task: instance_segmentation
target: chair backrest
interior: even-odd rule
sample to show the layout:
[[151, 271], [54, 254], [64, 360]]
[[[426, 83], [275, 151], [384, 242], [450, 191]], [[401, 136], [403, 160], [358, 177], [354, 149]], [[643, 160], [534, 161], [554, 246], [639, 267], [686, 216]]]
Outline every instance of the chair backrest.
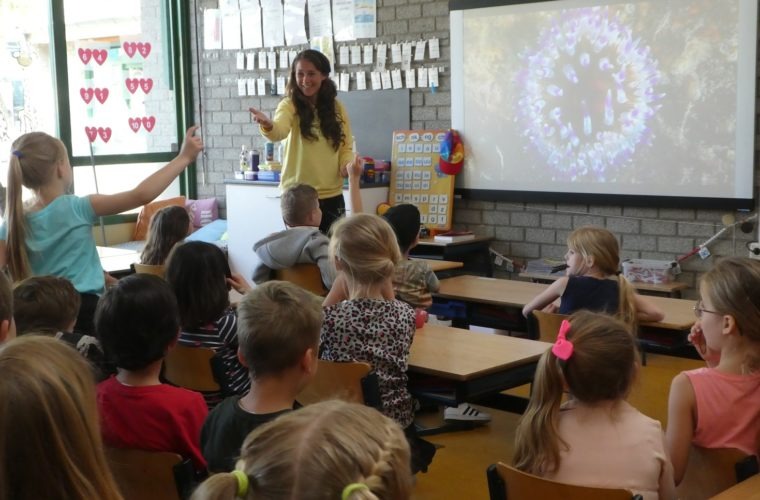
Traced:
[[641, 498], [639, 494], [634, 496], [631, 491], [623, 489], [612, 489], [570, 485], [553, 481], [535, 476], [518, 470], [510, 466], [500, 462], [489, 467], [487, 472], [490, 500], [499, 500], [559, 499], [568, 500], [630, 500], [634, 498]]
[[192, 347], [177, 345], [170, 349], [164, 360], [164, 378], [172, 384], [181, 387], [200, 392], [216, 392], [223, 389], [216, 379], [212, 367], [212, 363], [215, 353], [212, 349], [203, 347]]
[[324, 296], [328, 293], [323, 283], [320, 270], [316, 264], [305, 264], [297, 264], [291, 267], [274, 271], [274, 278], [278, 280], [291, 282], [317, 295]]
[[727, 448], [708, 449], [692, 445], [690, 449], [687, 467], [683, 478], [677, 489], [678, 497], [683, 500], [707, 498], [727, 489], [746, 478], [749, 474], [742, 472], [741, 468], [745, 462], [757, 473], [757, 458], [749, 455], [737, 449]]
[[165, 269], [164, 265], [152, 265], [137, 263], [133, 263], [132, 268], [135, 273], [142, 274], [150, 274], [158, 276], [164, 279], [165, 273]]
[[105, 452], [107, 461], [122, 495], [125, 500], [179, 500], [185, 497], [184, 493], [190, 491], [192, 474], [187, 473], [192, 470], [191, 464], [176, 453], [147, 451], [130, 449], [121, 449], [106, 447]]
[[319, 360], [317, 372], [315, 376], [296, 398], [299, 403], [306, 405], [332, 399], [338, 399], [350, 402], [365, 404], [365, 397], [362, 382], [370, 373], [372, 369], [369, 363], [361, 362], [335, 362]]
[[537, 323], [539, 336], [538, 340], [552, 343], [556, 341], [557, 336], [561, 322], [565, 319], [569, 318], [569, 316], [560, 314], [543, 312], [538, 310], [532, 311]]

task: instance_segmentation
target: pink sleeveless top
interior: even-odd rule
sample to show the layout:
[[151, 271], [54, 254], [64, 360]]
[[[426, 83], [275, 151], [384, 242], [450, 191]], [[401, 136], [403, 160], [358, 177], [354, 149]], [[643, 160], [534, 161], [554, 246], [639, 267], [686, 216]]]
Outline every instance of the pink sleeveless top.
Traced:
[[728, 374], [711, 368], [702, 368], [684, 372], [692, 384], [696, 398], [697, 418], [695, 434], [692, 443], [707, 448], [736, 448], [748, 454], [757, 454], [760, 446], [760, 373], [749, 375]]

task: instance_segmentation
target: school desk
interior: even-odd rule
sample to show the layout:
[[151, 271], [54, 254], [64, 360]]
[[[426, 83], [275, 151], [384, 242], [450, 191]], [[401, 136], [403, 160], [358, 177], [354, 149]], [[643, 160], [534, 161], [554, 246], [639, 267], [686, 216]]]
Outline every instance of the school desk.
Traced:
[[[649, 295], [668, 296], [674, 298], [681, 298], [681, 291], [690, 287], [686, 283], [675, 281], [670, 283], [661, 283], [657, 284], [638, 282], [630, 282], [636, 289], [639, 292]], [[565, 275], [563, 272], [549, 274], [543, 273], [520, 272], [519, 277], [529, 279], [534, 282], [541, 283], [550, 283]]]
[[756, 474], [713, 497], [712, 500], [760, 500], [760, 474]]
[[532, 382], [538, 359], [552, 344], [513, 337], [491, 334], [432, 324], [428, 324], [416, 331], [411, 348], [408, 366], [410, 375], [434, 376], [447, 381], [447, 392], [435, 392], [424, 388], [412, 389], [418, 396], [452, 406], [465, 402], [476, 402], [508, 411], [523, 411], [526, 403], [525, 399], [515, 407], [515, 397], [499, 394], [505, 390]]
[[410, 255], [414, 257], [437, 260], [459, 261], [463, 263], [463, 272], [485, 276], [494, 276], [489, 248], [492, 237], [476, 237], [472, 239], [447, 243], [438, 242], [431, 238], [420, 239], [418, 245], [410, 250]]
[[448, 270], [460, 269], [464, 266], [464, 262], [454, 261], [440, 260], [420, 258], [412, 257], [411, 260], [423, 262], [427, 263], [433, 272], [450, 271]]
[[103, 270], [113, 275], [123, 275], [131, 273], [131, 264], [140, 261], [140, 253], [133, 250], [122, 249], [118, 248], [97, 246], [98, 253]]

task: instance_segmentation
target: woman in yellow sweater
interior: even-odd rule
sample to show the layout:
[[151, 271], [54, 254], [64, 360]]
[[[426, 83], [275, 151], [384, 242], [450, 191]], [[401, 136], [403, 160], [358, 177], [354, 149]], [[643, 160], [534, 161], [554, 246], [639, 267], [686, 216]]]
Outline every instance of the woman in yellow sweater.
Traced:
[[299, 53], [292, 64], [290, 77], [286, 89], [286, 96], [279, 104], [272, 119], [258, 109], [250, 108], [254, 121], [259, 124], [262, 135], [272, 141], [285, 140], [281, 189], [297, 183], [304, 183], [312, 186], [318, 191], [320, 208], [323, 214], [320, 230], [326, 233], [333, 222], [346, 211], [342, 192], [343, 180], [351, 163], [359, 160], [352, 151], [352, 136], [349, 118], [343, 105], [336, 99], [337, 91], [335, 84], [329, 77], [331, 69], [329, 60], [320, 52], [309, 49]]

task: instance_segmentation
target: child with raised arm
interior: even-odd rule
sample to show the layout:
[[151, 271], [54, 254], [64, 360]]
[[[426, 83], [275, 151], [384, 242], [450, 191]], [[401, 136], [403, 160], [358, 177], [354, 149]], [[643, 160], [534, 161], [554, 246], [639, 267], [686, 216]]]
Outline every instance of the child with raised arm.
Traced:
[[106, 292], [98, 305], [95, 318], [96, 330], [108, 359], [117, 366], [118, 373], [97, 385], [97, 399], [104, 443], [109, 447], [172, 452], [191, 460], [197, 473], [203, 476], [207, 464], [201, 453], [199, 443], [200, 431], [207, 414], [206, 405], [201, 394], [186, 389], [163, 384], [159, 378], [164, 357], [176, 343], [179, 330], [179, 315], [176, 298], [168, 284], [157, 276], [146, 274], [135, 274], [123, 278]]
[[378, 376], [382, 412], [397, 421], [405, 430], [410, 442], [414, 472], [426, 471], [435, 451], [433, 445], [419, 438], [414, 430], [412, 397], [408, 390], [408, 359], [415, 328], [415, 311], [411, 306], [393, 298], [392, 281], [395, 266], [401, 257], [392, 228], [383, 218], [369, 214], [360, 214], [339, 220], [333, 227], [330, 245], [330, 256], [345, 286], [334, 286], [324, 301], [324, 319], [321, 335], [320, 358], [330, 361], [341, 362], [365, 361], [370, 364]]
[[280, 281], [270, 281], [248, 292], [237, 307], [238, 319], [237, 335], [239, 343], [238, 356], [242, 364], [248, 368], [251, 387], [246, 395], [227, 398], [210, 412], [201, 432], [201, 446], [211, 472], [225, 472], [233, 470], [240, 453], [240, 448], [247, 435], [256, 428], [297, 407], [295, 398], [316, 372], [320, 329], [322, 322], [321, 302], [318, 297], [293, 284]]
[[[523, 315], [527, 317], [533, 309], [543, 309], [561, 314], [569, 314], [582, 309], [614, 315], [631, 326], [637, 322], [653, 322], [663, 320], [664, 313], [650, 301], [638, 295], [625, 277], [620, 272], [619, 242], [609, 230], [592, 226], [585, 226], [573, 231], [569, 236], [567, 242], [568, 250], [564, 257], [567, 265], [566, 276], [558, 279], [523, 308]], [[559, 297], [561, 301], [558, 308], [553, 304]]]
[[[665, 450], [664, 438], [660, 423], [642, 414], [625, 401], [638, 370], [636, 341], [627, 325], [607, 315], [581, 311], [562, 323], [556, 343], [540, 357], [536, 372], [530, 402], [517, 428], [513, 463], [517, 469], [563, 483], [592, 487], [628, 489], [648, 500], [675, 498], [672, 468]], [[569, 392], [569, 401], [561, 406], [563, 392]]]
[[302, 500], [340, 499], [345, 500], [406, 500], [410, 498], [413, 482], [409, 467], [409, 446], [398, 424], [370, 407], [334, 400], [313, 404], [283, 416], [256, 429], [246, 438], [240, 451], [240, 459], [232, 473], [216, 474], [201, 484], [191, 498], [195, 500], [233, 500], [237, 499]]
[[[254, 271], [253, 280], [257, 285], [273, 278], [273, 271], [288, 268], [298, 264], [316, 264], [319, 268], [323, 283], [326, 289], [331, 288], [335, 277], [335, 269], [328, 257], [329, 238], [318, 229], [323, 218], [317, 190], [309, 185], [299, 183], [290, 186], [283, 191], [281, 198], [281, 207], [282, 217], [287, 229], [268, 236], [257, 242], [253, 249], [260, 261]], [[348, 170], [349, 190], [353, 213], [360, 213], [362, 209], [360, 190], [360, 181], [362, 166], [360, 161], [355, 161]]]
[[720, 261], [702, 277], [699, 289], [701, 299], [694, 307], [697, 320], [688, 337], [708, 367], [683, 372], [675, 377], [671, 386], [668, 408], [667, 444], [674, 467], [676, 483], [681, 483], [688, 462], [689, 450], [692, 444], [705, 448], [736, 448], [750, 455], [758, 455], [760, 451], [760, 262], [747, 258], [727, 258]]
[[[203, 147], [201, 139], [193, 135], [197, 127], [191, 127], [187, 132], [181, 151], [176, 158], [141, 182], [134, 189], [111, 195], [95, 194], [83, 197], [66, 194], [72, 185], [73, 173], [64, 144], [58, 139], [41, 132], [26, 133], [13, 142], [8, 174], [6, 220], [0, 228], [0, 268], [7, 266], [14, 282], [32, 275], [52, 275], [67, 278], [83, 297], [76, 329], [82, 333], [92, 334], [92, 318], [99, 296], [104, 290], [105, 279], [91, 229], [99, 216], [116, 214], [139, 207], [155, 199], [194, 160]], [[22, 202], [22, 186], [31, 190], [35, 196], [25, 207]]]

